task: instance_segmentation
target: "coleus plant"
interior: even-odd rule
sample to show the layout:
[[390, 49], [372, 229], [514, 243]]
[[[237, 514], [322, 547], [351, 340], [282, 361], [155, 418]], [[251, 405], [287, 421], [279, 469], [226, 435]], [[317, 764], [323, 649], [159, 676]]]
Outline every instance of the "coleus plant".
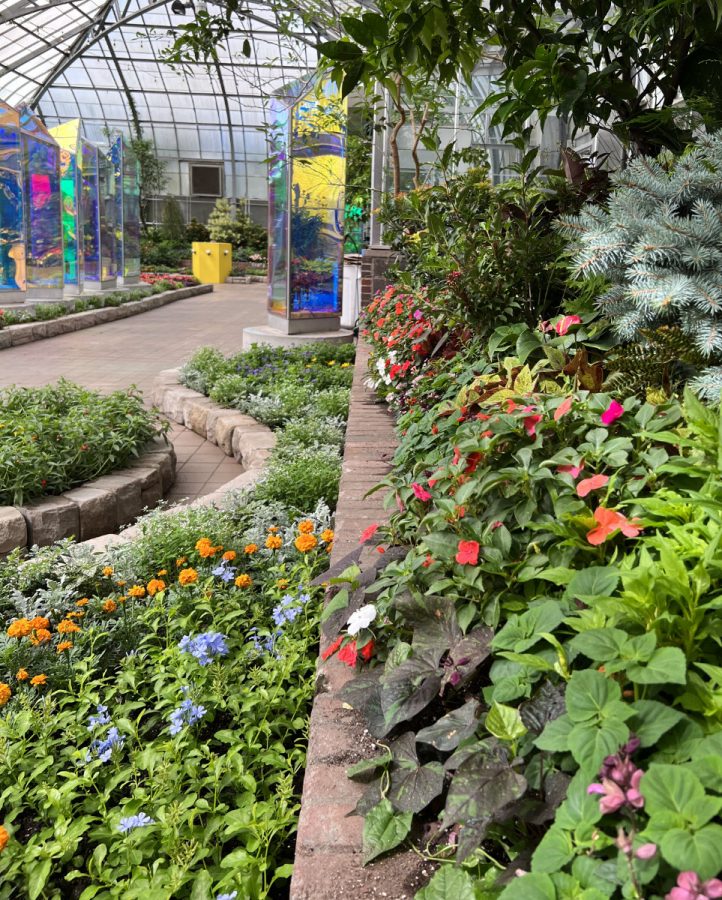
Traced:
[[[722, 622], [719, 617], [719, 417], [688, 396], [684, 408], [674, 401], [657, 405], [578, 390], [570, 394], [541, 392], [533, 368], [513, 367], [482, 382], [476, 374], [446, 380], [444, 399], [427, 412], [406, 414], [394, 474], [384, 483], [398, 509], [383, 537], [399, 555], [355, 601], [357, 606], [374, 599], [377, 667], [361, 674], [345, 688], [347, 702], [363, 711], [383, 753], [351, 769], [351, 776], [369, 782], [357, 812], [366, 816], [365, 850], [368, 861], [419, 834], [414, 822], [424, 820], [423, 845], [438, 859], [454, 859], [463, 869], [443, 868], [418, 897], [586, 898], [667, 896], [676, 900], [692, 885], [700, 896], [714, 896], [722, 843], [716, 842], [722, 785], [707, 732], [716, 733], [722, 703], [722, 669], [715, 665]], [[665, 777], [664, 766], [685, 766], [702, 787], [687, 778], [675, 795], [645, 807], [644, 785]], [[600, 774], [630, 743], [635, 749], [634, 781], [611, 789]], [[338, 631], [354, 609], [341, 600], [334, 611]], [[612, 808], [617, 787], [642, 802]], [[589, 785], [602, 785], [604, 810]], [[700, 753], [710, 770], [704, 777], [698, 772]], [[693, 816], [692, 805], [703, 803], [703, 813]]]

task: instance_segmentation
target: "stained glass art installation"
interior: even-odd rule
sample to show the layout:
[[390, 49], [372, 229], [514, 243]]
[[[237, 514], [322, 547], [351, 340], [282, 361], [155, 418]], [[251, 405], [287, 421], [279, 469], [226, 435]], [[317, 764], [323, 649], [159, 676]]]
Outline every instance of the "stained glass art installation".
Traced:
[[7, 299], [23, 299], [26, 286], [25, 247], [24, 226], [24, 186], [19, 114], [14, 108], [0, 102], [0, 297]]

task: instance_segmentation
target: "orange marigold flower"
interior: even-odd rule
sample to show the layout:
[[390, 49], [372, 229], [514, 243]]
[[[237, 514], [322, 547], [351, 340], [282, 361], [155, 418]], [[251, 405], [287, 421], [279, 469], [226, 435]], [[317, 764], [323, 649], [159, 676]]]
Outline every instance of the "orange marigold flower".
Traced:
[[38, 628], [30, 635], [30, 642], [35, 646], [50, 641], [52, 636], [51, 632], [47, 629], [43, 628]]
[[81, 607], [86, 606], [89, 602], [89, 598], [83, 598], [77, 601], [76, 600], [76, 605]]
[[317, 546], [318, 542], [317, 538], [311, 534], [301, 534], [295, 539], [294, 544], [298, 551], [305, 553], [313, 549]]
[[61, 634], [80, 633], [81, 629], [77, 624], [70, 620], [65, 619], [58, 624], [57, 629], [58, 633]]
[[0, 825], [0, 853], [4, 850], [9, 840], [9, 833], [6, 828]]
[[269, 526], [267, 530], [268, 532], [273, 534], [277, 532], [279, 530], [278, 526]]
[[165, 576], [167, 575], [167, 571], [166, 569], [162, 569], [158, 571], [157, 574], [158, 577]]
[[40, 674], [33, 677], [30, 682], [32, 686], [44, 686], [47, 682], [47, 674]]
[[212, 556], [217, 550], [223, 548], [216, 548], [213, 546], [208, 538], [201, 538], [196, 543], [195, 548], [202, 558], [206, 558]]
[[30, 622], [33, 629], [48, 629], [50, 625], [49, 619], [41, 616], [35, 616]]
[[276, 581], [276, 585], [279, 589], [283, 590], [287, 589], [290, 583], [289, 579], [281, 578]]
[[314, 531], [314, 523], [310, 520], [306, 519], [298, 523], [298, 529], [299, 533], [304, 534], [308, 534]]
[[20, 618], [10, 624], [6, 632], [9, 637], [20, 639], [27, 636], [32, 632], [33, 628], [30, 622], [27, 618]]
[[128, 595], [135, 598], [143, 598], [146, 593], [146, 588], [140, 585], [134, 585], [128, 590]]
[[236, 559], [236, 551], [232, 550], [227, 550], [223, 555], [223, 559], [228, 561], [232, 561]]
[[9, 686], [5, 683], [0, 683], [0, 707], [6, 704], [12, 696], [12, 692]]
[[192, 568], [184, 568], [179, 574], [178, 580], [181, 585], [186, 585], [191, 584], [196, 582], [198, 578], [198, 574], [196, 570]]
[[276, 550], [281, 548], [283, 544], [283, 539], [279, 536], [273, 534], [268, 536], [265, 542], [266, 547], [271, 550]]
[[326, 542], [330, 542], [334, 540], [334, 531], [330, 529], [326, 529], [320, 533], [320, 537], [321, 541]]
[[74, 646], [72, 641], [63, 641], [58, 644], [56, 649], [58, 654], [70, 649]]
[[102, 571], [103, 576], [108, 577], [112, 576], [114, 571], [112, 566], [105, 566]]
[[244, 553], [248, 555], [252, 555], [258, 552], [259, 548], [257, 544], [253, 543], [248, 543], [244, 548]]
[[326, 553], [331, 554], [333, 550], [333, 542], [329, 542], [326, 546]]
[[112, 613], [116, 611], [118, 607], [117, 603], [112, 599], [107, 599], [102, 605], [102, 609], [107, 613]]
[[235, 585], [240, 588], [246, 588], [251, 586], [252, 582], [252, 578], [248, 574], [242, 573], [235, 578]]
[[116, 599], [118, 599], [118, 603], [123, 604], [125, 603], [127, 599], [128, 599], [126, 595], [121, 595]]
[[83, 612], [77, 611], [70, 611], [66, 613], [66, 618], [70, 619], [77, 618], [82, 618], [84, 614]]
[[124, 580], [119, 580], [116, 582], [116, 586], [119, 588], [125, 587], [124, 586], [128, 583]]
[[29, 674], [27, 670], [21, 667], [16, 674], [17, 681], [24, 681], [29, 678]]
[[166, 588], [166, 584], [164, 580], [158, 578], [154, 578], [149, 581], [147, 585], [147, 591], [150, 596], [154, 596], [157, 592], [162, 591]]
[[183, 556], [185, 557], [180, 557], [176, 559], [175, 563], [177, 568], [179, 568], [185, 564], [187, 560], [187, 557]]

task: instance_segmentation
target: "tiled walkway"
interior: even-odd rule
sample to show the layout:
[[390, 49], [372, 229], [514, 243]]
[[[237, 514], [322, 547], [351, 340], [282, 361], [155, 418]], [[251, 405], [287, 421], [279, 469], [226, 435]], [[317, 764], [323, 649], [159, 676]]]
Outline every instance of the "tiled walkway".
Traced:
[[[240, 351], [243, 327], [266, 323], [265, 300], [267, 287], [263, 284], [216, 286], [213, 293], [189, 298], [143, 314], [92, 328], [0, 351], [0, 387], [9, 385], [36, 386], [54, 382], [62, 377], [101, 391], [110, 391], [135, 385], [149, 397], [155, 375], [161, 370], [182, 365], [199, 346], [211, 345], [226, 353]], [[170, 435], [178, 456], [177, 481], [168, 499], [193, 498], [208, 493], [238, 474], [240, 470], [237, 463], [187, 429], [173, 425]]]

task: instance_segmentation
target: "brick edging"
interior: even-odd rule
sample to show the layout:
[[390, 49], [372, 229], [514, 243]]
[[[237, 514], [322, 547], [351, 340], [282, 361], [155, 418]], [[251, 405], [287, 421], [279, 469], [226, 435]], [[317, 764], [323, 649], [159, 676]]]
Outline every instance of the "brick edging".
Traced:
[[[317, 691], [311, 714], [309, 743], [290, 895], [291, 900], [326, 900], [380, 898], [391, 900], [414, 895], [410, 886], [420, 859], [413, 853], [399, 854], [362, 867], [363, 818], [351, 814], [366, 787], [347, 778], [346, 769], [354, 762], [374, 753], [373, 744], [358, 713], [344, 706], [338, 696], [340, 688], [355, 676], [353, 671], [333, 657], [325, 662], [319, 661], [317, 669]], [[378, 403], [364, 383], [369, 355], [369, 347], [360, 341], [357, 349], [335, 526], [335, 536], [332, 564], [358, 546], [360, 531], [374, 522], [386, 522], [389, 514], [383, 507], [383, 492], [378, 492], [365, 499], [365, 494], [388, 473], [397, 442], [392, 418], [383, 404]], [[322, 650], [329, 643], [322, 637]]]
[[104, 307], [100, 309], [68, 314], [55, 319], [16, 324], [0, 329], [0, 350], [33, 342], [81, 330], [136, 315], [183, 299], [212, 291], [213, 285], [193, 285], [161, 293], [114, 307]]
[[79, 541], [86, 541], [116, 530], [134, 521], [146, 508], [155, 506], [168, 492], [175, 482], [176, 456], [172, 443], [158, 437], [132, 464], [57, 495], [38, 498], [16, 506], [0, 506], [0, 556], [16, 549], [34, 545], [45, 546], [73, 536]]

